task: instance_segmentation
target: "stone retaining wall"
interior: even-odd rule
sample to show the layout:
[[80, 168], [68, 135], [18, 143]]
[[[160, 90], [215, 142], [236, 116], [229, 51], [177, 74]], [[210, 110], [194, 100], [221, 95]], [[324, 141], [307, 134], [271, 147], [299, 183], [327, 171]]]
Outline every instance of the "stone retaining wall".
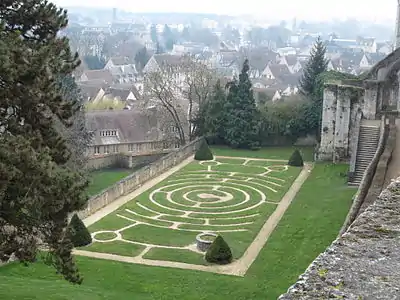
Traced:
[[399, 236], [400, 204], [400, 176], [388, 186], [380, 195], [355, 221], [346, 232], [330, 245], [324, 253], [317, 257], [295, 284], [288, 289], [287, 293], [280, 296], [278, 300], [305, 300], [328, 299], [347, 299], [352, 300], [371, 299], [392, 300], [399, 299], [400, 291], [400, 241]]
[[385, 137], [388, 129], [385, 123], [385, 117], [383, 116], [381, 120], [379, 141], [377, 149], [375, 154], [372, 160], [365, 171], [361, 182], [357, 192], [353, 199], [353, 202], [345, 221], [340, 231], [339, 235], [343, 234], [353, 222], [357, 216], [367, 194], [373, 178], [380, 157], [384, 149], [385, 143]]
[[199, 138], [183, 147], [173, 151], [154, 162], [136, 171], [110, 187], [89, 199], [86, 209], [78, 212], [78, 216], [83, 219], [94, 213], [114, 201], [120, 197], [132, 192], [133, 191], [149, 180], [159, 175], [180, 163], [187, 158], [194, 154], [197, 149], [202, 138]]

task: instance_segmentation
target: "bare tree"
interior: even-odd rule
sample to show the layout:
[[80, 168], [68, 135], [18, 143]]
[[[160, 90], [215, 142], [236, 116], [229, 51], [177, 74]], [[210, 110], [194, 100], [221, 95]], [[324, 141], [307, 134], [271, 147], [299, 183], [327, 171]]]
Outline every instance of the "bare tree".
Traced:
[[[170, 60], [166, 59], [159, 63], [159, 67], [145, 75], [145, 92], [149, 101], [153, 101], [164, 112], [163, 117], [160, 123], [168, 137], [175, 137], [180, 145], [184, 145], [187, 141], [195, 139], [196, 126], [194, 121], [196, 118], [199, 108], [207, 99], [211, 90], [216, 77], [213, 71], [208, 69], [206, 65], [190, 56], [183, 56], [177, 59]], [[168, 54], [164, 56], [168, 59]]]

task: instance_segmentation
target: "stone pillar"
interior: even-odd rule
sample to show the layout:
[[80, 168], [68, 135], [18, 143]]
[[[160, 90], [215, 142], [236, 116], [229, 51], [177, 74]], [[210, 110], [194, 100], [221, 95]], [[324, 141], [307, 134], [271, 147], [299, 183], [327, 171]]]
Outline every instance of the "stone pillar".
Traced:
[[365, 80], [364, 83], [365, 92], [364, 95], [364, 104], [362, 108], [362, 110], [364, 118], [371, 120], [375, 120], [376, 116], [378, 100], [379, 88], [379, 81], [375, 80]]
[[335, 133], [334, 142], [334, 153], [333, 158], [334, 162], [346, 160], [348, 158], [349, 148], [349, 130], [351, 110], [351, 99], [353, 88], [346, 86], [338, 86], [337, 98], [336, 105]]
[[318, 152], [318, 160], [332, 160], [334, 151], [335, 129], [336, 118], [337, 98], [337, 85], [330, 84], [325, 86], [323, 98], [322, 125], [321, 123], [321, 141], [320, 146]]
[[128, 166], [129, 168], [133, 168], [133, 159], [132, 155], [129, 155], [128, 162]]

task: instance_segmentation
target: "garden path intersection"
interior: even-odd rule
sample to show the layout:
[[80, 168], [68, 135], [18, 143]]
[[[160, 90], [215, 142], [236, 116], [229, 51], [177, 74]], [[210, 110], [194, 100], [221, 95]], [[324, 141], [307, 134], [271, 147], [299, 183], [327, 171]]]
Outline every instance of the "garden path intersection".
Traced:
[[[87, 227], [110, 215], [127, 225], [114, 230], [107, 230], [106, 226], [101, 230], [95, 230], [92, 234], [94, 243], [108, 243], [119, 242], [141, 247], [142, 251], [135, 256], [126, 256], [82, 250], [74, 250], [75, 254], [97, 258], [148, 265], [197, 270], [243, 277], [265, 244], [309, 174], [313, 166], [307, 162], [299, 174], [299, 169], [287, 166], [288, 161], [237, 157], [216, 156], [213, 161], [193, 161], [192, 157], [158, 177], [148, 182], [130, 194], [123, 197], [84, 220]], [[236, 258], [231, 264], [221, 266], [196, 264], [147, 258], [147, 254], [156, 249], [182, 250], [200, 254], [194, 243], [196, 234], [208, 232], [219, 233], [225, 237], [234, 241], [238, 240], [245, 235], [252, 237], [252, 241], [244, 246], [242, 255]], [[131, 230], [137, 230], [141, 228], [156, 230], [154, 236], [150, 235], [143, 239], [136, 239], [134, 234], [127, 234]], [[159, 236], [168, 231], [178, 236], [182, 235], [183, 242], [167, 242]]]

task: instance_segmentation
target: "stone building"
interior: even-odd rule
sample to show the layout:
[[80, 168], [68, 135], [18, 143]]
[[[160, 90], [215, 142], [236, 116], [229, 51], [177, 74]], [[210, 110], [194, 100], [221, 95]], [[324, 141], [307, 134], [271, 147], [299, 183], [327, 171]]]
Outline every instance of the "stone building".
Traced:
[[161, 129], [158, 119], [157, 111], [149, 109], [140, 111], [120, 110], [96, 111], [87, 113], [87, 124], [88, 130], [92, 132], [93, 136], [92, 143], [88, 149], [87, 154], [89, 158], [88, 168], [95, 169], [116, 165], [130, 168], [148, 163], [171, 151], [171, 150], [180, 146], [170, 139], [166, 140], [164, 133]]
[[359, 185], [365, 170], [375, 153], [378, 142], [378, 137], [382, 126], [381, 120], [382, 116], [386, 116], [386, 125], [389, 121], [390, 117], [397, 116], [400, 109], [399, 96], [400, 49], [397, 49], [375, 65], [365, 76], [363, 80], [347, 80], [326, 84], [324, 92], [322, 124], [321, 125], [321, 141], [317, 157], [320, 160], [345, 161], [350, 162], [349, 181]]

